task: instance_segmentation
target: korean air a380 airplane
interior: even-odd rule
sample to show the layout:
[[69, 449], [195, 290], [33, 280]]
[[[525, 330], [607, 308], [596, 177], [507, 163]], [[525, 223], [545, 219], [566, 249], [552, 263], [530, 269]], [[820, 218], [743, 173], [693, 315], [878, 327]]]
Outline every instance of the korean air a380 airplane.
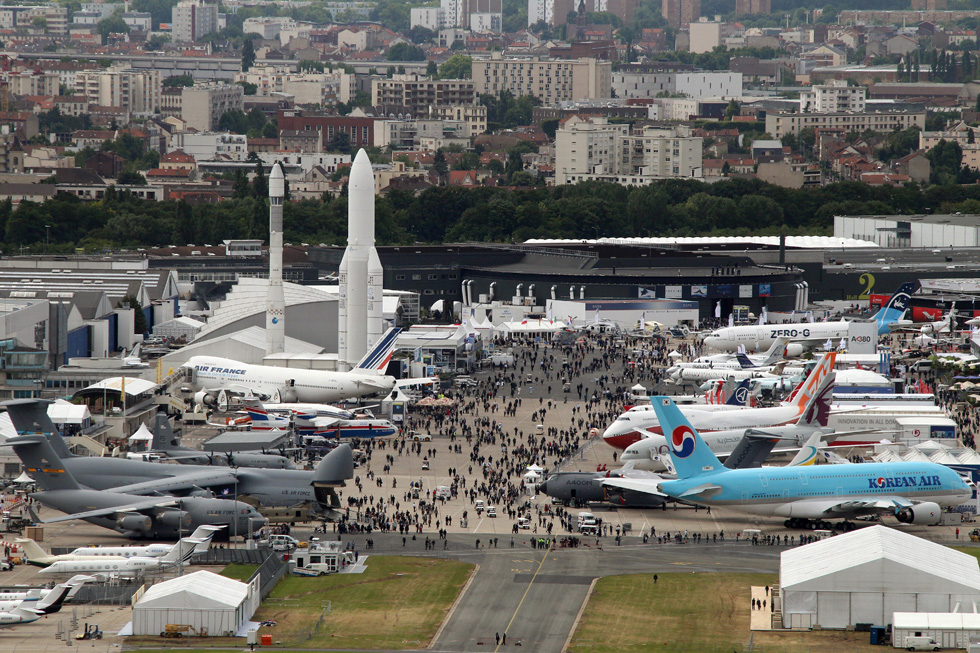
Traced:
[[[955, 471], [945, 466], [929, 462], [872, 463], [799, 467], [767, 467], [747, 469], [728, 469], [722, 465], [669, 397], [656, 397], [652, 403], [668, 437], [669, 453], [678, 476], [677, 480], [610, 478], [603, 484], [623, 489], [646, 492], [660, 497], [708, 506], [720, 506], [747, 513], [788, 518], [784, 523], [787, 528], [829, 527], [827, 520], [873, 515], [893, 515], [902, 523], [932, 525], [940, 523], [942, 507], [959, 505], [970, 498], [973, 489]], [[854, 525], [846, 522], [844, 528], [849, 531]]]

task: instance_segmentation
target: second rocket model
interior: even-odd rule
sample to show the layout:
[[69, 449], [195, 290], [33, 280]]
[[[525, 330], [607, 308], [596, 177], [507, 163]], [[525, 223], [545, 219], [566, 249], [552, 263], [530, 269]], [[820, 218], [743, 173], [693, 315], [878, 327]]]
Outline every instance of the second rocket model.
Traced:
[[383, 270], [375, 246], [375, 187], [373, 171], [368, 155], [362, 148], [356, 155], [349, 174], [348, 201], [348, 244], [339, 268], [338, 361], [345, 371], [352, 369], [378, 340], [383, 333]]
[[270, 217], [269, 262], [269, 282], [267, 300], [266, 321], [267, 355], [283, 353], [285, 348], [285, 305], [282, 270], [283, 252], [283, 204], [285, 192], [285, 181], [281, 165], [277, 162], [273, 166], [269, 179]]

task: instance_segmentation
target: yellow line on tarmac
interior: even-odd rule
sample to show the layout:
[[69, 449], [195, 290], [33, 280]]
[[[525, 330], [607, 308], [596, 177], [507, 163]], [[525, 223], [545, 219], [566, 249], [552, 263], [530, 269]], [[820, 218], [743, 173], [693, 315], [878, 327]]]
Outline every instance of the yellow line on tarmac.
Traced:
[[[547, 558], [552, 546], [549, 540], [549, 545], [537, 569], [533, 575], [523, 596], [512, 616], [512, 617], [504, 631], [505, 636], [510, 629], [523, 603], [526, 598], [533, 583]], [[500, 644], [494, 649], [495, 653], [499, 650]]]

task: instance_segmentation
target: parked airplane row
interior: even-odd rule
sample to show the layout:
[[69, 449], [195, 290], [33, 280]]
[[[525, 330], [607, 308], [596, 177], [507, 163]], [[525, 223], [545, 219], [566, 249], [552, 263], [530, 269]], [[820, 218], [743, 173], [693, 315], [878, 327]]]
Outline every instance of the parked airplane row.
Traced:
[[71, 453], [47, 416], [45, 401], [28, 399], [3, 402], [18, 433], [29, 433], [8, 440], [29, 474], [42, 490], [32, 495], [44, 505], [55, 508], [68, 514], [42, 523], [82, 519], [136, 538], [177, 538], [201, 525], [226, 525], [223, 536], [246, 535], [262, 528], [268, 521], [246, 500], [265, 507], [289, 507], [306, 505], [323, 518], [335, 517], [340, 504], [336, 489], [353, 476], [353, 454], [348, 444], [341, 444], [326, 455], [313, 470], [214, 467], [203, 465], [172, 465], [121, 458], [76, 456]]
[[646, 479], [608, 478], [603, 485], [671, 500], [708, 506], [723, 506], [742, 513], [786, 517], [786, 527], [795, 528], [826, 524], [828, 519], [851, 519], [859, 517], [891, 515], [904, 523], [932, 525], [940, 522], [942, 508], [959, 505], [970, 498], [973, 490], [953, 469], [930, 462], [903, 462], [808, 466], [791, 468], [731, 469], [725, 467], [686, 417], [669, 397], [657, 397], [652, 405], [667, 437], [669, 453], [677, 479]]

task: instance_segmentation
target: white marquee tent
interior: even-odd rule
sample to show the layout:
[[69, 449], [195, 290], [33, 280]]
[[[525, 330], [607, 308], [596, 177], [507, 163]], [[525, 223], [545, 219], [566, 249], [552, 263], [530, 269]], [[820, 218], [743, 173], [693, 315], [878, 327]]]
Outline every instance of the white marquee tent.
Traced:
[[248, 621], [260, 604], [259, 580], [257, 576], [251, 583], [244, 583], [204, 570], [153, 585], [133, 607], [133, 635], [146, 635], [155, 636], [164, 631], [167, 624], [184, 624], [192, 626], [199, 633], [205, 631], [211, 636], [224, 636], [228, 633], [237, 633]]
[[809, 628], [817, 624], [824, 628], [839, 629], [858, 623], [882, 625], [891, 623], [894, 612], [951, 612], [959, 601], [966, 605], [980, 601], [980, 567], [976, 558], [896, 529], [876, 525], [785, 551], [781, 554], [780, 573], [783, 625], [792, 628]]

